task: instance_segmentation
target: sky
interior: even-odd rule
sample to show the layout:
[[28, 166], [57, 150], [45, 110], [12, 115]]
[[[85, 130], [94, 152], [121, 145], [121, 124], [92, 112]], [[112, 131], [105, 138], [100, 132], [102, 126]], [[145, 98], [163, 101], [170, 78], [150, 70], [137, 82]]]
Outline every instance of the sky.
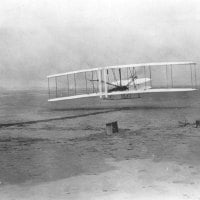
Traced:
[[87, 68], [100, 67], [110, 65], [151, 62], [178, 61], [193, 61], [198, 63], [200, 59], [199, 55], [200, 49], [200, 1], [196, 0], [92, 0], [4, 0], [0, 0], [0, 87], [16, 89], [22, 88], [47, 87], [46, 75]]

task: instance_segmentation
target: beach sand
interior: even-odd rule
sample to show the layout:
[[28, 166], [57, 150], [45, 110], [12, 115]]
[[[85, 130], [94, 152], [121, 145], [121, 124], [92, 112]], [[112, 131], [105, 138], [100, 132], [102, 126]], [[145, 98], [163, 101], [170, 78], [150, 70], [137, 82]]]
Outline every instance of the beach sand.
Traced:
[[[198, 99], [198, 94], [195, 101], [186, 98], [186, 104], [181, 103], [180, 99], [176, 101], [170, 107], [170, 101], [166, 100], [166, 104], [156, 106], [155, 101], [153, 106], [137, 107], [111, 108], [96, 111], [92, 110], [72, 113], [65, 111], [60, 114], [54, 112], [51, 117], [62, 117], [67, 115], [69, 118], [24, 124], [23, 123], [11, 126], [2, 126], [0, 130], [1, 137], [0, 140], [0, 199], [93, 199], [189, 199], [200, 199], [200, 128], [195, 128], [195, 119], [200, 119], [200, 109]], [[105, 131], [105, 123], [118, 120], [119, 129], [119, 133], [108, 136]], [[178, 121], [185, 122], [186, 119], [188, 123], [185, 127]], [[84, 113], [89, 113], [85, 116], [79, 116]], [[78, 117], [70, 118], [73, 115]], [[53, 112], [47, 109], [49, 113]], [[12, 122], [17, 120], [11, 119]], [[6, 124], [3, 120], [2, 124]]]

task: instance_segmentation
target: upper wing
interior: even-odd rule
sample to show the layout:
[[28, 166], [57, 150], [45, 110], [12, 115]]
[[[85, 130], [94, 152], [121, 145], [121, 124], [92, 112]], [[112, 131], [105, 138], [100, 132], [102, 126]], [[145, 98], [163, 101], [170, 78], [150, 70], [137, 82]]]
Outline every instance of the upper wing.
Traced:
[[131, 68], [135, 67], [133, 68], [146, 67], [150, 67], [155, 66], [159, 67], [163, 66], [167, 66], [171, 65], [169, 66], [185, 65], [193, 65], [197, 63], [190, 61], [188, 62], [163, 62], [149, 63], [145, 63], [133, 64], [123, 65], [107, 66], [106, 69], [122, 68]]
[[150, 63], [144, 63], [136, 64], [120, 65], [110, 66], [98, 68], [86, 69], [73, 71], [64, 73], [60, 73], [51, 75], [48, 75], [47, 78], [52, 78], [58, 76], [56, 77], [61, 76], [63, 76], [71, 74], [80, 73], [96, 71], [100, 69], [100, 70], [105, 69], [109, 69], [113, 68], [111, 69], [118, 68], [134, 68], [143, 67], [147, 66], [145, 67], [158, 66], [164, 66], [169, 65], [173, 66], [178, 65], [193, 65], [197, 63], [191, 61], [189, 62], [166, 62]]

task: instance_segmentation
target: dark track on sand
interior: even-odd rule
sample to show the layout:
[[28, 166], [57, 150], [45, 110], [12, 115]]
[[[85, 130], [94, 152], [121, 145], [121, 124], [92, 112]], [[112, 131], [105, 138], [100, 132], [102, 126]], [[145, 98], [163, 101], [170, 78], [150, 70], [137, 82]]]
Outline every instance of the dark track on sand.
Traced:
[[22, 126], [26, 125], [39, 123], [53, 121], [57, 121], [59, 120], [70, 119], [84, 117], [94, 115], [102, 114], [106, 113], [113, 112], [121, 110], [122, 109], [110, 109], [110, 110], [95, 112], [91, 113], [83, 114], [72, 116], [61, 117], [46, 119], [38, 120], [26, 121], [22, 122], [6, 123], [0, 124], [0, 128], [6, 127], [17, 126]]

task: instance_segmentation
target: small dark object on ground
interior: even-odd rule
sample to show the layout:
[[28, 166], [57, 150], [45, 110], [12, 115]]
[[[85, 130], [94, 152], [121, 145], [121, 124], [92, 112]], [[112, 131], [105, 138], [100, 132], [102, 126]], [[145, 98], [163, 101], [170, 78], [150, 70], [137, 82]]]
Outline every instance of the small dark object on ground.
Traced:
[[179, 121], [179, 126], [184, 127], [189, 126], [187, 125], [192, 125], [186, 120], [183, 122]]
[[118, 124], [116, 120], [115, 122], [107, 123], [106, 126], [106, 131], [107, 135], [111, 135], [113, 133], [117, 133], [118, 131]]
[[200, 127], [200, 120], [196, 120], [196, 127], [197, 129], [199, 125]]

